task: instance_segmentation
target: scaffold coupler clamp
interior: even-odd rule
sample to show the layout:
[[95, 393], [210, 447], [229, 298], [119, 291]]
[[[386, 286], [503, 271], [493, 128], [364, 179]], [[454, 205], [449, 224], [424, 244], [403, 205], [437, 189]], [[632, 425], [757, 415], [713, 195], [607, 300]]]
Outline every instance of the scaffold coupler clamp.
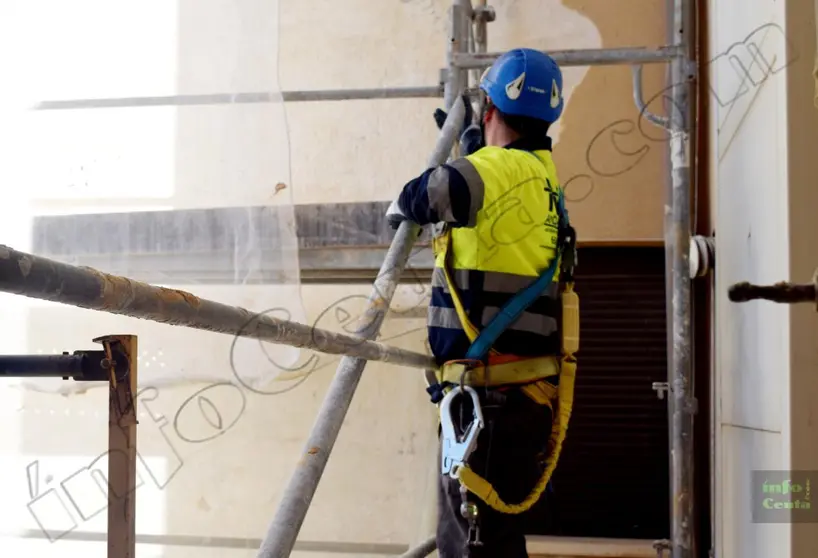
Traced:
[[[484, 426], [484, 421], [477, 392], [469, 386], [456, 386], [445, 396], [440, 405], [440, 415], [442, 442], [441, 459], [441, 473], [454, 479], [458, 479], [458, 472], [461, 467], [466, 465], [470, 456], [476, 448], [478, 437]], [[462, 394], [463, 391], [471, 397], [473, 410], [472, 415], [472, 420], [461, 437], [457, 435], [451, 412], [451, 405], [454, 398]], [[462, 501], [460, 511], [462, 516], [468, 521], [469, 527], [467, 542], [468, 546], [481, 546], [478, 522], [478, 510], [475, 503], [469, 502], [467, 488], [461, 484], [460, 490]]]

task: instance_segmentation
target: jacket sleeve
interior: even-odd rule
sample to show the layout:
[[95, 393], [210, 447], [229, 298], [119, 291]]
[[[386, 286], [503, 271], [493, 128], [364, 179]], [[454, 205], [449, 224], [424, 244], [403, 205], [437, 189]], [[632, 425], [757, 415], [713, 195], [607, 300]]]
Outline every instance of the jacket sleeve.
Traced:
[[475, 225], [478, 211], [482, 208], [484, 197], [484, 183], [478, 171], [470, 161], [464, 157], [443, 165], [429, 169], [405, 185], [398, 199], [400, 209], [408, 219], [422, 226], [431, 223], [446, 222], [455, 227], [471, 227]]

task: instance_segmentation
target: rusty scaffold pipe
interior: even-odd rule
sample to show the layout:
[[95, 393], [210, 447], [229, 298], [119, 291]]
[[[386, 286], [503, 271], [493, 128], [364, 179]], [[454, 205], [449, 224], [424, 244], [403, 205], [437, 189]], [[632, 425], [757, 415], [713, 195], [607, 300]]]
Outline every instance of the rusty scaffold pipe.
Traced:
[[155, 286], [124, 277], [109, 274], [87, 267], [80, 267], [28, 254], [0, 245], [0, 291], [94, 310], [144, 319], [166, 324], [250, 338], [323, 352], [425, 369], [435, 367], [433, 357], [357, 337], [325, 330], [252, 312], [246, 309], [203, 299], [185, 291]]
[[806, 284], [801, 284], [786, 282], [778, 282], [772, 285], [757, 285], [746, 282], [742, 282], [731, 285], [728, 291], [728, 297], [730, 301], [739, 303], [754, 300], [765, 300], [777, 303], [794, 304], [808, 302], [815, 304], [818, 310], [818, 269], [812, 277], [812, 283]]

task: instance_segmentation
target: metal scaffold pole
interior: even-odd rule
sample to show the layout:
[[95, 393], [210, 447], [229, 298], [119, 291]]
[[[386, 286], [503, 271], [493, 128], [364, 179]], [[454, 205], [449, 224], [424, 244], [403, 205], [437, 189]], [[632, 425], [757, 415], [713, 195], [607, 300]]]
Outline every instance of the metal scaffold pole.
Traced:
[[693, 123], [691, 104], [694, 98], [695, 70], [695, 48], [694, 37], [695, 5], [692, 0], [673, 0], [672, 42], [680, 51], [680, 55], [671, 61], [671, 105], [669, 109], [670, 137], [671, 181], [669, 200], [670, 212], [666, 216], [666, 249], [670, 250], [671, 275], [667, 283], [672, 302], [669, 312], [669, 330], [672, 337], [669, 373], [669, 385], [671, 393], [669, 400], [670, 419], [671, 520], [671, 558], [693, 558], [695, 551], [693, 516], [694, 480], [694, 417], [697, 405], [693, 388], [690, 264], [689, 259], [691, 228], [691, 134]]
[[280, 102], [316, 102], [362, 100], [406, 99], [423, 98], [441, 98], [444, 90], [441, 86], [417, 86], [410, 87], [375, 88], [367, 89], [311, 90], [273, 92], [220, 93], [167, 96], [50, 100], [37, 102], [31, 106], [31, 110], [61, 110], [172, 106], [273, 103]]
[[[33, 103], [29, 109], [37, 111], [102, 109], [171, 106], [217, 105], [233, 104], [326, 102], [360, 100], [384, 100], [444, 97], [446, 88], [437, 86], [413, 86], [385, 88], [264, 92], [214, 93], [167, 96], [44, 100]], [[607, 49], [579, 49], [547, 51], [562, 67], [668, 63], [681, 52], [677, 46], [664, 46], [657, 49], [638, 47]], [[460, 51], [451, 53], [448, 61], [451, 68], [473, 70], [478, 76], [482, 69], [489, 67], [502, 53], [485, 53], [484, 33], [485, 23], [494, 20], [494, 11], [480, 1], [474, 9], [476, 52]], [[466, 90], [471, 95], [477, 94], [476, 90]], [[464, 15], [463, 19], [468, 24], [468, 17]]]
[[434, 365], [433, 359], [429, 356], [348, 335], [333, 332], [252, 312], [248, 310], [203, 299], [185, 291], [154, 286], [124, 277], [107, 274], [91, 268], [75, 266], [25, 253], [0, 245], [0, 291], [84, 308], [218, 333], [228, 334], [309, 349], [331, 354], [348, 355], [375, 361], [382, 361], [424, 369]]
[[[604, 49], [580, 49], [544, 51], [550, 56], [562, 67], [576, 66], [668, 63], [681, 52], [678, 46], [662, 46], [655, 50], [639, 47]], [[454, 57], [454, 63], [458, 68], [467, 69], [476, 69], [489, 67], [503, 53], [463, 53]]]

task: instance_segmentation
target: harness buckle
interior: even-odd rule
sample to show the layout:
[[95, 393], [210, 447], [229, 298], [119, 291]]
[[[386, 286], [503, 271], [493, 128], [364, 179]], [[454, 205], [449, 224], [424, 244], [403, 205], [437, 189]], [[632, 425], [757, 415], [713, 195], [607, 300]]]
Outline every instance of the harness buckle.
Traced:
[[560, 235], [561, 239], [562, 257], [562, 271], [569, 281], [573, 279], [573, 273], [578, 261], [578, 256], [576, 244], [576, 235], [573, 227], [569, 225], [565, 225], [562, 230]]
[[[477, 445], [477, 438], [484, 426], [484, 422], [477, 392], [469, 386], [456, 386], [444, 397], [440, 405], [442, 439], [441, 460], [441, 473], [457, 479], [457, 472], [460, 467], [464, 466]], [[473, 416], [472, 420], [466, 429], [461, 439], [456, 433], [451, 413], [451, 405], [454, 398], [460, 394], [463, 390], [472, 398], [473, 410]]]

